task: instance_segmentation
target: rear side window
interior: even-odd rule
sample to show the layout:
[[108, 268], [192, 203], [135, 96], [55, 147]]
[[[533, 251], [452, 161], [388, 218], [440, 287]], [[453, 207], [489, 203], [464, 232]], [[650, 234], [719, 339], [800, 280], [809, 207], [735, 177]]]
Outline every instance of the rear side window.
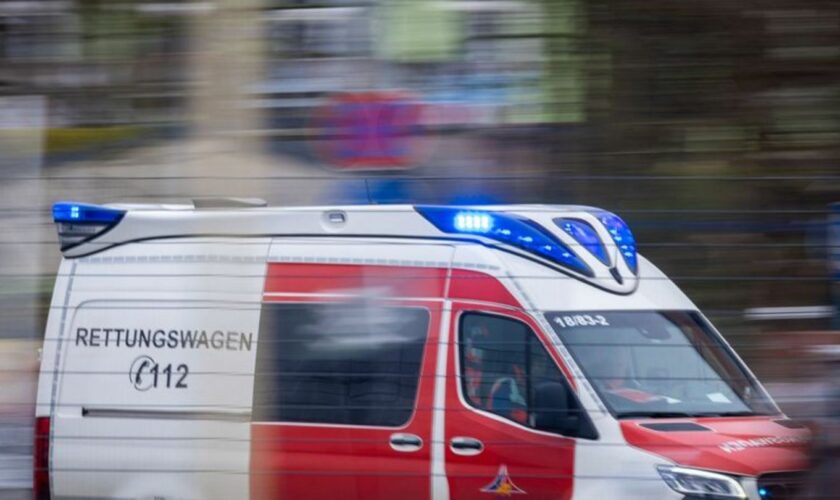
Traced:
[[430, 316], [425, 309], [349, 303], [310, 304], [263, 304], [257, 354], [253, 420], [258, 421], [317, 423], [374, 426], [399, 426], [408, 422], [414, 409]]
[[470, 313], [462, 316], [459, 332], [459, 358], [462, 393], [470, 406], [487, 411], [531, 428], [575, 437], [596, 438], [595, 430], [559, 369], [535, 334], [526, 324], [513, 319], [485, 314]]

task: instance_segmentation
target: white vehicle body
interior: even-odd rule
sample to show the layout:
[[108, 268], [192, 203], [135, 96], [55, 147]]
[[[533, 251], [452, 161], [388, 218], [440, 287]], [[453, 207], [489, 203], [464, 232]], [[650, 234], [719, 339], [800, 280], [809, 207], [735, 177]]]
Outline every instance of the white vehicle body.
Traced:
[[[323, 498], [330, 491], [341, 498], [491, 498], [513, 494], [540, 498], [682, 498], [657, 467], [676, 467], [731, 489], [729, 498], [760, 498], [759, 479], [766, 474], [784, 474], [801, 468], [806, 431], [787, 422], [723, 340], [719, 346], [771, 411], [752, 415], [619, 417], [553, 321], [584, 332], [598, 322], [633, 317], [632, 312], [678, 311], [702, 321], [695, 305], [657, 268], [641, 256], [622, 258], [623, 248], [597, 210], [586, 207], [524, 206], [419, 209], [411, 206], [196, 209], [190, 206], [112, 205], [105, 207], [57, 204], [60, 235], [69, 239], [57, 277], [45, 334], [37, 403], [40, 455], [36, 460], [36, 491], [57, 498], [230, 499], [241, 498]], [[359, 397], [367, 417], [347, 405], [340, 424], [312, 405], [313, 422], [297, 416], [266, 423], [255, 397], [268, 362], [257, 359], [280, 340], [266, 337], [267, 310], [281, 319], [303, 314], [300, 304], [319, 304], [322, 316], [315, 328], [347, 328], [358, 320], [371, 337], [341, 339], [344, 350], [354, 352], [356, 342], [389, 344], [393, 313], [425, 309], [425, 334], [411, 416], [395, 425], [364, 424], [393, 416], [379, 413], [377, 394]], [[538, 408], [521, 420], [502, 416], [502, 410], [471, 404], [461, 337], [465, 319], [499, 315], [527, 326], [565, 376], [589, 430], [567, 436], [538, 427]], [[509, 221], [537, 225], [590, 270], [589, 274], [487, 234]], [[557, 454], [570, 462], [553, 467], [530, 463], [504, 441], [531, 442], [532, 454]], [[593, 252], [555, 219], [582, 221], [595, 231], [601, 250]], [[655, 431], [645, 427], [654, 424], [698, 425], [705, 432]], [[487, 425], [485, 439], [450, 433], [477, 425]], [[709, 400], [722, 404], [734, 396], [710, 392]], [[452, 214], [459, 218], [451, 228], [436, 222]], [[357, 372], [347, 377], [364, 383]], [[713, 448], [709, 456], [695, 450]]]

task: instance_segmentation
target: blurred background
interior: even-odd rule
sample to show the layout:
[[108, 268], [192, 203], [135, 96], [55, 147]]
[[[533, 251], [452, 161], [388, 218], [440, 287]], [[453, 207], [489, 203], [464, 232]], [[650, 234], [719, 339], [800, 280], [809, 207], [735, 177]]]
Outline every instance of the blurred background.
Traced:
[[814, 416], [827, 380], [820, 364], [837, 357], [840, 287], [840, 177], [840, 2], [825, 0], [726, 1], [722, 0], [282, 0], [149, 1], [115, 0], [0, 1], [0, 453], [0, 488], [27, 488], [30, 482], [31, 423], [39, 342], [60, 253], [49, 209], [55, 200], [177, 202], [208, 196], [261, 197], [273, 205], [360, 203], [569, 203], [601, 206], [621, 214], [635, 231], [642, 252], [672, 277], [707, 314], [792, 416]]

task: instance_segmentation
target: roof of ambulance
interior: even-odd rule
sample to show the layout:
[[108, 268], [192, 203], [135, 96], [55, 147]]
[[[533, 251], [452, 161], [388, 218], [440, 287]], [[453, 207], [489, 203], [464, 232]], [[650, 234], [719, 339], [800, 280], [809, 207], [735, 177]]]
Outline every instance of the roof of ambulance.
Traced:
[[[379, 205], [304, 206], [274, 207], [247, 204], [253, 200], [236, 200], [233, 206], [225, 206], [226, 199], [215, 204], [146, 204], [118, 203], [98, 206], [124, 211], [124, 217], [118, 217], [102, 236], [62, 250], [66, 257], [83, 257], [111, 249], [121, 254], [120, 248], [130, 243], [170, 238], [243, 236], [264, 237], [357, 237], [374, 244], [376, 240], [411, 239], [421, 246], [423, 240], [446, 239], [450, 245], [461, 248], [453, 265], [473, 265], [478, 263], [486, 269], [495, 268], [502, 275], [516, 279], [518, 285], [537, 309], [583, 310], [593, 308], [622, 309], [696, 309], [689, 299], [656, 267], [637, 253], [634, 240], [631, 260], [618, 253], [601, 261], [585, 249], [586, 244], [575, 240], [560, 229], [557, 221], [587, 219], [596, 227], [600, 216], [616, 217], [633, 238], [625, 223], [609, 212], [590, 206], [533, 204], [456, 206]], [[453, 217], [478, 217], [506, 213], [514, 217], [500, 220], [527, 221], [519, 226], [529, 232], [530, 223], [550, 231], [556, 238], [547, 242], [564, 248], [579, 262], [584, 260], [583, 272], [574, 269], [574, 260], [552, 262], [528, 250], [512, 248], [500, 239], [478, 232], [452, 230]], [[601, 243], [615, 249], [624, 248], [600, 227]], [[333, 228], [331, 214], [342, 214]], [[558, 307], [557, 297], [564, 297], [563, 307]]]
[[[336, 210], [359, 211], [397, 211], [414, 212], [418, 205], [410, 204], [375, 204], [343, 205], [269, 206], [249, 206], [245, 205], [217, 206], [200, 208], [193, 204], [143, 203], [120, 203], [106, 203], [104, 206], [134, 211], [151, 211], [160, 210], [183, 211], [194, 211], [201, 212], [209, 210], [238, 212], [243, 211], [275, 211], [279, 212], [288, 211], [327, 211]], [[499, 205], [436, 205], [467, 210], [484, 210], [498, 212], [573, 212], [593, 210], [597, 210], [596, 207], [583, 205], [541, 204], [501, 204]]]

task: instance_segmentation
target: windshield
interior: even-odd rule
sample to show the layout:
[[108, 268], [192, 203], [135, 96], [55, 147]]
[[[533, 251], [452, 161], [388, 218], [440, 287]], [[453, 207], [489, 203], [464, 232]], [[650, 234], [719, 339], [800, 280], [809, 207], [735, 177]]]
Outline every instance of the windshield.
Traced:
[[748, 415], [777, 413], [776, 408], [721, 339], [698, 313], [682, 311], [611, 311], [607, 312], [548, 312], [546, 317], [611, 412], [618, 418]]

